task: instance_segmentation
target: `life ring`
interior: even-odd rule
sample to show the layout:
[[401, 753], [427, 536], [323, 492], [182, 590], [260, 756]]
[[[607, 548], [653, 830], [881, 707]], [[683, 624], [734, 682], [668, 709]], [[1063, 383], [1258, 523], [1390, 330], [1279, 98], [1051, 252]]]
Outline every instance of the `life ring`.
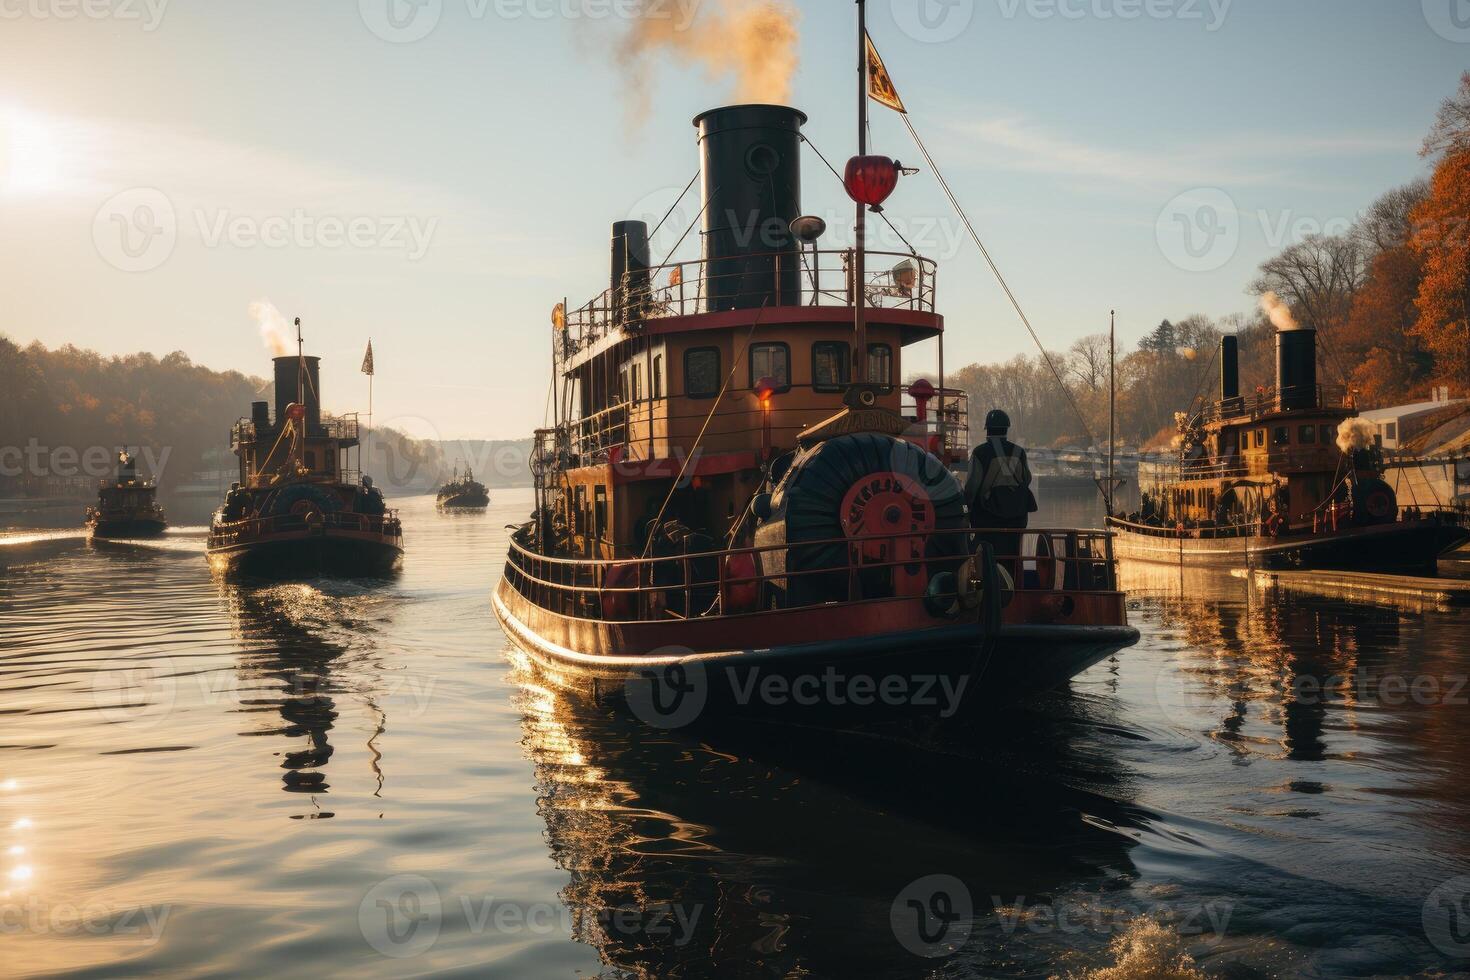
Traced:
[[[637, 592], [601, 591], [600, 595], [602, 603], [603, 617], [610, 620], [630, 620], [635, 618], [634, 614], [637, 608]], [[632, 589], [639, 587], [639, 565], [631, 563], [622, 563], [611, 566], [603, 576], [602, 590]]]
[[1367, 515], [1376, 521], [1385, 521], [1391, 517], [1395, 509], [1395, 502], [1390, 493], [1383, 489], [1375, 489], [1366, 496], [1364, 503], [1364, 509]]
[[1281, 514], [1277, 513], [1273, 513], [1267, 520], [1265, 524], [1265, 529], [1268, 535], [1273, 538], [1278, 537], [1280, 534], [1285, 522]]

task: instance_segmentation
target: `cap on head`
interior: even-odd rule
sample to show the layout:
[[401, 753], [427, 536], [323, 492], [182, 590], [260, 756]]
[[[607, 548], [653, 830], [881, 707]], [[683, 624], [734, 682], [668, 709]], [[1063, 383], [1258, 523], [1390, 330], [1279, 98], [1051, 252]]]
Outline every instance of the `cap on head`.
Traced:
[[987, 433], [1005, 433], [1010, 427], [1010, 417], [1003, 411], [995, 408], [987, 413], [984, 424]]

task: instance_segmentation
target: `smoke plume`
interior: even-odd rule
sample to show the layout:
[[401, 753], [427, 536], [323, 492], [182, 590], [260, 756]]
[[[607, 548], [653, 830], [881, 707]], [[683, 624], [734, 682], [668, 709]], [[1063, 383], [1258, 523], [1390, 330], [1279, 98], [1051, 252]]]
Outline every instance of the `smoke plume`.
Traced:
[[637, 120], [645, 119], [651, 107], [654, 69], [669, 56], [685, 64], [700, 66], [711, 79], [731, 79], [735, 101], [786, 104], [791, 100], [791, 83], [797, 66], [798, 14], [788, 0], [655, 0], [638, 0], [631, 27], [617, 48], [618, 61], [629, 78], [629, 90], [636, 103], [630, 107]]
[[1301, 329], [1288, 306], [1274, 291], [1266, 291], [1261, 297], [1260, 303], [1261, 307], [1277, 330], [1282, 331], [1291, 331]]
[[1373, 445], [1377, 428], [1371, 423], [1360, 418], [1349, 418], [1340, 423], [1335, 442], [1340, 451], [1347, 454], [1366, 449]]
[[251, 303], [248, 309], [250, 317], [257, 323], [262, 340], [273, 357], [286, 355], [290, 353], [291, 334], [285, 318], [268, 299], [260, 299]]

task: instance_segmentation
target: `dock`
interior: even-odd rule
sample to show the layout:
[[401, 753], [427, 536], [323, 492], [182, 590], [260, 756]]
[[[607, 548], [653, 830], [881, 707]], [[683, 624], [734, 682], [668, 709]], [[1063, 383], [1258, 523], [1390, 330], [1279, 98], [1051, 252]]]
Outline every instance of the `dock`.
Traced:
[[1232, 574], [1241, 577], [1254, 577], [1257, 584], [1301, 591], [1392, 601], [1410, 600], [1435, 605], [1470, 605], [1470, 580], [1376, 573], [1323, 570], [1255, 570], [1235, 569]]

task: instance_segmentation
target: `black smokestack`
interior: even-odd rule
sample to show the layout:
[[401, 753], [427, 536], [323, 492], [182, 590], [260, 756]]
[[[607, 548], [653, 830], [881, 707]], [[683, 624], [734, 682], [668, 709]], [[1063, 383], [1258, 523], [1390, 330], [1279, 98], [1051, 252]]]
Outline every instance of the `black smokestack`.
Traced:
[[1316, 377], [1315, 330], [1310, 328], [1298, 328], [1278, 331], [1276, 336], [1277, 368], [1277, 385], [1279, 405], [1282, 409], [1310, 408], [1316, 406]]
[[285, 420], [287, 405], [297, 401], [299, 364], [304, 360], [305, 368], [302, 396], [306, 409], [307, 433], [312, 434], [321, 431], [321, 413], [319, 371], [319, 357], [309, 356], [299, 359], [294, 355], [274, 357], [275, 409], [277, 426]]
[[753, 104], [730, 106], [707, 111], [693, 120], [699, 132], [703, 202], [703, 249], [706, 309], [714, 311], [800, 303], [798, 244], [788, 229], [791, 221], [800, 215], [800, 130], [807, 117], [799, 111], [785, 106]]
[[1220, 346], [1220, 380], [1222, 400], [1231, 400], [1239, 397], [1238, 338], [1232, 334], [1221, 337]]
[[612, 229], [610, 278], [615, 321], [622, 321], [624, 309], [631, 305], [634, 312], [630, 315], [635, 318], [639, 297], [647, 295], [650, 259], [648, 227], [644, 221], [631, 220], [615, 222]]
[[264, 401], [256, 401], [251, 403], [251, 420], [257, 430], [262, 430], [270, 427], [269, 404]]

